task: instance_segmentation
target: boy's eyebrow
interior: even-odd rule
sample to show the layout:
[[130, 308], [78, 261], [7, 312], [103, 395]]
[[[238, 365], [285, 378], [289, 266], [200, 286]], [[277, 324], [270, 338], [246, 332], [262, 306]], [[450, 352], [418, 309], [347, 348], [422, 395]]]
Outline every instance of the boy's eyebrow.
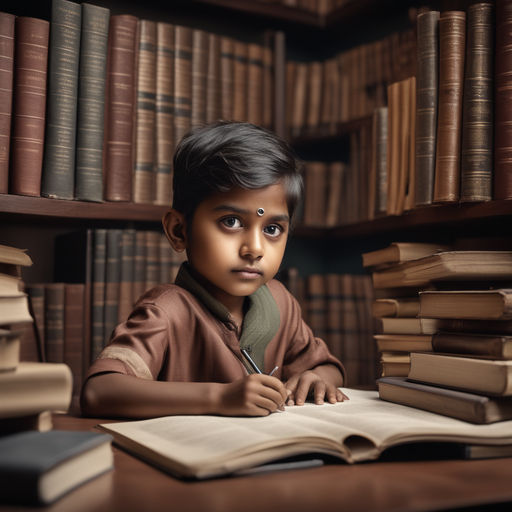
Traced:
[[[251, 213], [250, 210], [227, 204], [222, 204], [217, 206], [212, 210], [217, 211], [225, 211], [234, 212], [243, 215], [247, 215]], [[271, 215], [268, 217], [273, 221], [290, 222], [289, 214], [278, 214], [273, 216]]]

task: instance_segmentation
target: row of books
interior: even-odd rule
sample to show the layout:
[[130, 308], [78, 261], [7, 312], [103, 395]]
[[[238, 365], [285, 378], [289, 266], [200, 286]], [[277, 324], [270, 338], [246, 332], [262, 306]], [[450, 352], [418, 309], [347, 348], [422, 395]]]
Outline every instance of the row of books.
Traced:
[[398, 243], [363, 255], [363, 265], [371, 271], [373, 285], [378, 296], [373, 304], [373, 313], [377, 319], [375, 341], [381, 364], [381, 377], [378, 382], [381, 398], [424, 409], [476, 423], [489, 423], [512, 418], [512, 289], [512, 250], [476, 250], [414, 242]]
[[371, 126], [367, 124], [349, 135], [350, 154], [347, 162], [305, 161], [303, 169], [305, 186], [304, 201], [299, 220], [304, 226], [328, 227], [359, 222], [373, 217], [370, 205], [374, 205], [376, 200], [374, 195], [370, 196], [369, 191], [371, 187], [372, 177], [370, 171], [372, 164], [372, 144]]
[[373, 291], [370, 277], [366, 275], [340, 274], [312, 274], [305, 277], [300, 276], [296, 268], [290, 268], [279, 277], [298, 300], [305, 320], [313, 331], [314, 335], [324, 340], [332, 353], [343, 362], [347, 373], [348, 386], [367, 385], [374, 385], [377, 371], [375, 346], [372, 337], [372, 320], [371, 305], [373, 301]]
[[323, 61], [304, 62], [291, 60], [286, 63], [287, 117], [287, 124], [290, 134], [294, 136], [310, 133], [336, 134], [337, 124], [367, 116], [371, 116], [374, 109], [386, 105], [387, 99], [387, 86], [406, 77], [414, 75], [416, 62], [415, 53], [416, 38], [413, 29], [401, 32], [394, 32], [385, 38], [351, 48]]
[[1, 76], [0, 99], [2, 114], [0, 118], [0, 192], [34, 196], [92, 201], [131, 201], [143, 203], [170, 204], [172, 188], [172, 156], [177, 142], [193, 127], [221, 119], [247, 121], [267, 127], [273, 124], [273, 53], [269, 38], [256, 43], [242, 41], [202, 30], [165, 22], [142, 19], [130, 14], [111, 14], [109, 9], [87, 3], [80, 4], [66, 0], [52, 0], [51, 21], [0, 12], [1, 59], [7, 64]]
[[311, 12], [323, 16], [328, 14], [335, 9], [344, 5], [347, 0], [257, 0], [263, 3], [275, 3], [286, 6]]
[[[117, 229], [97, 228], [72, 232], [56, 238], [56, 255], [55, 276], [56, 282], [69, 283], [77, 283], [83, 286], [85, 295], [84, 301], [85, 321], [83, 336], [83, 365], [88, 366], [96, 357], [108, 341], [114, 328], [119, 323], [126, 320], [136, 301], [145, 291], [159, 284], [172, 283], [184, 258], [184, 253], [176, 253], [170, 246], [164, 234], [157, 231], [127, 228]], [[76, 253], [69, 257], [69, 247], [73, 247]], [[66, 301], [67, 306], [73, 303]]]

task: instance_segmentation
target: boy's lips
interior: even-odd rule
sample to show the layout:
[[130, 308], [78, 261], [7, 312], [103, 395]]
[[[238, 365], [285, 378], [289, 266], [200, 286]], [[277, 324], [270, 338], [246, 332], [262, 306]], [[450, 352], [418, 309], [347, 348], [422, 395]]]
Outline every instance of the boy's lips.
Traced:
[[232, 272], [233, 272], [241, 276], [241, 277], [250, 278], [254, 279], [259, 277], [264, 274], [263, 273], [262, 271], [254, 267], [245, 267], [241, 268], [233, 269]]

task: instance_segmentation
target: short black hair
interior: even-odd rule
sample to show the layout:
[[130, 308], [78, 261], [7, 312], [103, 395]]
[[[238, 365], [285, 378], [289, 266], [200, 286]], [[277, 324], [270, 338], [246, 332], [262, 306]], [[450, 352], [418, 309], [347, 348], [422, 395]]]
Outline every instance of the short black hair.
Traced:
[[303, 183], [299, 162], [290, 146], [284, 140], [268, 130], [250, 123], [220, 121], [193, 130], [182, 138], [176, 149], [174, 158], [173, 195], [173, 208], [180, 212], [190, 221], [198, 205], [214, 193], [225, 192], [234, 188], [257, 189], [281, 182], [285, 188], [289, 215], [291, 219], [302, 196]]

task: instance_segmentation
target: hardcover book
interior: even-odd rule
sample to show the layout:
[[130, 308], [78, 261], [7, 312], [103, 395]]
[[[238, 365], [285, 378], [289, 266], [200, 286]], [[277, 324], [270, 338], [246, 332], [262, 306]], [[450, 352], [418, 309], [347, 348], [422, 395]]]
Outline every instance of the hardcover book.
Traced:
[[68, 431], [53, 430], [46, 432], [23, 432], [0, 438], [0, 477], [2, 481], [0, 492], [0, 501], [7, 503], [29, 505], [49, 505], [74, 488], [99, 475], [113, 469], [113, 455], [111, 445], [111, 436], [102, 433], [83, 431]]

